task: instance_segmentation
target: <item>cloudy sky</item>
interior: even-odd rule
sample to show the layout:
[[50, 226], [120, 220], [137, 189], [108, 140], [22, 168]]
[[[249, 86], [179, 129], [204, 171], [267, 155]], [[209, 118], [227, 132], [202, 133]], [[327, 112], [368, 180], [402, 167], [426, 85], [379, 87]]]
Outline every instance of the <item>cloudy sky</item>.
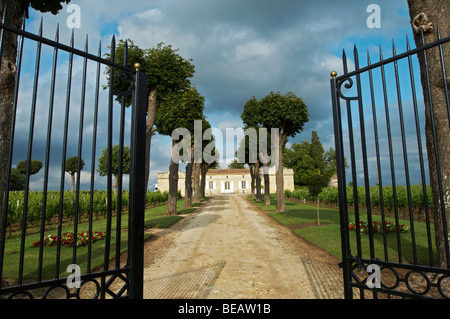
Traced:
[[[392, 39], [396, 42], [399, 51], [404, 50], [406, 33], [412, 39], [406, 0], [342, 0], [338, 1], [268, 0], [94, 0], [71, 0], [80, 7], [80, 28], [75, 28], [75, 46], [83, 50], [87, 33], [90, 52], [97, 55], [99, 40], [105, 53], [113, 35], [118, 39], [132, 39], [140, 48], [150, 48], [161, 42], [172, 45], [185, 59], [192, 59], [196, 72], [192, 82], [206, 99], [205, 114], [213, 127], [223, 129], [242, 127], [241, 115], [245, 102], [253, 96], [261, 98], [273, 91], [284, 93], [291, 91], [303, 99], [308, 107], [310, 118], [302, 133], [290, 139], [290, 144], [311, 139], [311, 131], [317, 131], [325, 149], [334, 147], [330, 87], [330, 72], [334, 70], [342, 74], [342, 49], [351, 55], [355, 43], [361, 53], [361, 60], [365, 62], [367, 49], [373, 54], [372, 60], [378, 61], [378, 44], [386, 51], [385, 56], [392, 56]], [[71, 12], [66, 11], [67, 6], [56, 16], [32, 12], [26, 28], [31, 32], [37, 32], [40, 18], [44, 16], [44, 36], [54, 38], [57, 24], [60, 23], [60, 42], [68, 44], [72, 30], [67, 25], [67, 20], [71, 18]], [[156, 173], [168, 170], [170, 147], [169, 137], [156, 135], [152, 141], [150, 186], [156, 184]], [[23, 101], [30, 101], [31, 90], [24, 89], [32, 87], [35, 58], [35, 44], [30, 44], [24, 62], [28, 71], [24, 70], [22, 90]], [[62, 74], [57, 89], [54, 121], [58, 124], [64, 122], [65, 88], [67, 79]], [[378, 4], [381, 14], [381, 28], [368, 28], [367, 20], [371, 13], [366, 11], [370, 4]], [[44, 116], [36, 128], [33, 157], [39, 157], [39, 140], [45, 141], [47, 120]], [[40, 89], [47, 90], [51, 76], [51, 62], [42, 62]], [[88, 77], [87, 92], [93, 94], [95, 85], [95, 66], [91, 66]], [[85, 115], [84, 131], [92, 131], [92, 115]], [[78, 60], [74, 65], [75, 78], [82, 73], [82, 60]], [[73, 134], [75, 143], [69, 146], [68, 155], [75, 155], [78, 132]], [[223, 145], [223, 153], [228, 160], [232, 159], [233, 149]], [[66, 72], [65, 56], [61, 52], [61, 73]], [[83, 181], [89, 180], [90, 162], [84, 170]], [[35, 189], [42, 181], [42, 177], [36, 176], [33, 180]], [[54, 140], [62, 138], [64, 132], [56, 130]], [[72, 125], [74, 132], [79, 124], [75, 115]], [[27, 135], [29, 122], [23, 121], [23, 128]], [[90, 161], [90, 153], [86, 150], [85, 163]], [[75, 83], [73, 96], [79, 96]], [[60, 156], [60, 151], [51, 152], [56, 157]], [[48, 55], [51, 61], [52, 51], [47, 49]], [[98, 153], [105, 145], [99, 145]], [[84, 143], [89, 150], [87, 138]], [[98, 130], [107, 130], [100, 126]]]

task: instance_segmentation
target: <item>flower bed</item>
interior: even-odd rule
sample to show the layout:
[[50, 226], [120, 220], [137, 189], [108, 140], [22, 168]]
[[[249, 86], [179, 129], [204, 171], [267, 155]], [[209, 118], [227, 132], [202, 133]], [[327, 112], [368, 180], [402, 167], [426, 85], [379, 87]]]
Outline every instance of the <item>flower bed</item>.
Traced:
[[[373, 221], [372, 224], [372, 229], [374, 234], [382, 234], [383, 232], [383, 222]], [[393, 222], [389, 222], [385, 221], [384, 225], [384, 229], [386, 233], [389, 233], [396, 232], [397, 229], [395, 224]], [[369, 234], [369, 223], [361, 221], [359, 223], [359, 228], [360, 232], [365, 234]], [[404, 225], [399, 225], [399, 232], [401, 233], [405, 233], [409, 232], [409, 227]], [[353, 223], [349, 222], [349, 230], [351, 230], [356, 231], [358, 227]]]
[[[70, 232], [66, 232], [61, 235], [61, 246], [73, 247], [75, 240], [74, 234]], [[89, 242], [89, 232], [82, 232], [77, 234], [76, 243], [77, 247], [87, 246]], [[57, 246], [59, 240], [57, 235], [49, 235], [44, 238], [44, 246], [51, 247]], [[100, 232], [96, 231], [92, 233], [91, 240], [92, 243], [96, 242], [105, 238], [106, 232]], [[39, 240], [33, 243], [33, 247], [37, 247], [41, 244]]]

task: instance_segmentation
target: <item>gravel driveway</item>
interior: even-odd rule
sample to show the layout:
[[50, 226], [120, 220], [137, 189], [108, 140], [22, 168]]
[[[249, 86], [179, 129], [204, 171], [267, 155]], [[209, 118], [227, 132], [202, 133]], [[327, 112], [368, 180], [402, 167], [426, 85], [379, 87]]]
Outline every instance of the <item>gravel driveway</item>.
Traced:
[[337, 299], [343, 297], [341, 271], [337, 265], [339, 261], [319, 248], [300, 238], [256, 208], [244, 196], [236, 195], [213, 197], [194, 213], [188, 215], [169, 229], [155, 231], [154, 239], [147, 242], [145, 248], [144, 299], [210, 299]]

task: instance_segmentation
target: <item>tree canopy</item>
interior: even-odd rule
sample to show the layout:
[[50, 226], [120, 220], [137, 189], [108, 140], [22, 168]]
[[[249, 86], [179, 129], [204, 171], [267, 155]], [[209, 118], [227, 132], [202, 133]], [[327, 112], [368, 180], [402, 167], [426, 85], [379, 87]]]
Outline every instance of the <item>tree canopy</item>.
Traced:
[[292, 91], [285, 94], [271, 92], [270, 94], [260, 100], [260, 107], [257, 116], [257, 120], [262, 126], [269, 129], [276, 128], [280, 128], [280, 139], [283, 139], [283, 144], [285, 138], [294, 136], [302, 131], [305, 123], [309, 121], [309, 114], [306, 105], [301, 98], [296, 96]]
[[[31, 160], [30, 165], [30, 175], [34, 175], [38, 173], [41, 169], [43, 167], [43, 163], [39, 160]], [[22, 174], [25, 175], [27, 170], [27, 160], [21, 160], [16, 166], [17, 170]]]
[[[134, 68], [134, 63], [139, 63], [141, 66], [139, 70], [147, 74], [147, 85], [148, 95], [152, 90], [157, 89], [156, 97], [158, 101], [165, 100], [169, 100], [178, 92], [189, 88], [191, 84], [190, 80], [196, 71], [191, 59], [185, 59], [178, 54], [179, 49], [173, 49], [173, 47], [160, 42], [157, 46], [150, 49], [142, 49], [131, 40], [125, 40], [121, 39], [117, 44], [114, 59], [117, 64], [123, 64], [125, 49], [127, 45], [127, 67]], [[119, 70], [115, 68], [114, 79], [114, 90], [120, 92], [127, 91], [130, 84], [130, 79], [123, 81], [123, 75], [119, 76]], [[125, 106], [131, 105], [131, 93], [125, 98]], [[110, 68], [108, 67], [105, 72], [107, 73], [108, 84], [110, 79]], [[111, 54], [105, 53], [106, 58], [112, 59]], [[116, 98], [121, 103], [121, 96]]]
[[157, 109], [155, 121], [155, 127], [159, 134], [170, 136], [175, 129], [180, 128], [185, 128], [189, 130], [193, 138], [194, 134], [194, 120], [200, 120], [204, 117], [203, 113], [204, 109], [204, 97], [200, 95], [196, 88], [192, 86], [171, 96], [171, 99], [166, 99], [162, 100]]
[[69, 173], [70, 175], [74, 175], [76, 173], [80, 170], [80, 172], [83, 168], [85, 163], [84, 163], [83, 159], [80, 159], [80, 167], [78, 170], [78, 156], [75, 156], [68, 158], [65, 163], [65, 171]]
[[50, 12], [55, 15], [63, 8], [62, 4], [66, 4], [70, 3], [71, 0], [48, 0], [44, 1], [40, 0], [20, 0], [28, 7], [32, 6], [31, 7], [36, 10], [40, 11], [44, 13], [46, 12]]
[[[97, 170], [101, 176], [108, 176], [108, 148], [105, 148], [98, 159], [98, 166]], [[112, 147], [111, 173], [115, 175], [119, 173], [119, 153], [120, 149], [118, 143]], [[123, 146], [122, 166], [122, 174], [129, 174], [130, 166], [130, 149], [128, 145]]]

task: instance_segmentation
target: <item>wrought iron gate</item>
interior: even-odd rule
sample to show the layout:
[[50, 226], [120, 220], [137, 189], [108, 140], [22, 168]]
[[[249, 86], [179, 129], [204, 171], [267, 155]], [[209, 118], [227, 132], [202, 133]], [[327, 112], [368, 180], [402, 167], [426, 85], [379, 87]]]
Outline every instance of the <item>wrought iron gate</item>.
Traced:
[[[15, 71], [13, 111], [11, 123], [9, 155], [6, 172], [6, 188], [3, 203], [0, 208], [0, 298], [143, 298], [143, 257], [145, 193], [144, 163], [147, 78], [137, 64], [130, 68], [127, 59], [128, 48], [125, 44], [123, 61], [115, 62], [116, 43], [113, 37], [108, 58], [103, 58], [100, 42], [97, 55], [89, 53], [87, 36], [84, 51], [74, 48], [75, 37], [72, 29], [70, 46], [60, 43], [59, 25], [54, 40], [43, 37], [42, 19], [38, 35], [25, 31], [25, 21], [20, 29], [8, 25], [4, 16], [1, 25], [0, 57], [5, 63], [6, 34], [12, 34], [18, 39], [17, 62], [10, 67]], [[67, 187], [69, 176], [66, 172], [73, 176], [76, 186], [70, 191]], [[33, 165], [35, 159], [40, 161], [42, 169], [35, 175]], [[107, 159], [102, 170], [97, 162], [101, 154]], [[119, 81], [128, 89], [119, 93], [115, 86]], [[18, 163], [22, 159], [25, 163], [19, 171]], [[67, 160], [74, 156], [72, 169]], [[118, 144], [118, 157], [114, 151]], [[129, 180], [123, 177], [129, 173]]]
[[[448, 209], [442, 189], [442, 181], [450, 173], [437, 169], [440, 191], [439, 200], [434, 202], [431, 193], [428, 163], [430, 155], [425, 148], [425, 99], [429, 99], [433, 108], [429, 77], [438, 77], [445, 91], [447, 129], [450, 129], [450, 109], [444, 53], [450, 49], [450, 38], [441, 39], [438, 32], [438, 41], [411, 50], [406, 38], [406, 52], [398, 55], [393, 43], [391, 58], [383, 59], [381, 47], [379, 51], [379, 62], [372, 64], [367, 50], [367, 66], [360, 67], [358, 50], [354, 47], [354, 71], [349, 71], [350, 60], [343, 52], [343, 74], [338, 76], [336, 72], [332, 72], [331, 88], [338, 173], [339, 201], [344, 289], [346, 298], [450, 298], [450, 263], [449, 239], [446, 235], [443, 246], [446, 258], [446, 266], [436, 264], [435, 226], [433, 220], [436, 205], [440, 205], [438, 213], [443, 221], [448, 221]], [[430, 49], [440, 54], [440, 74], [430, 74], [428, 67], [421, 75], [427, 80], [426, 95], [422, 96], [422, 91], [418, 56], [423, 55], [426, 62]], [[450, 155], [434, 148], [435, 158], [442, 159]], [[432, 117], [427, 125], [431, 125], [434, 138], [436, 142], [435, 121]], [[444, 234], [449, 234], [448, 223], [440, 225]]]

